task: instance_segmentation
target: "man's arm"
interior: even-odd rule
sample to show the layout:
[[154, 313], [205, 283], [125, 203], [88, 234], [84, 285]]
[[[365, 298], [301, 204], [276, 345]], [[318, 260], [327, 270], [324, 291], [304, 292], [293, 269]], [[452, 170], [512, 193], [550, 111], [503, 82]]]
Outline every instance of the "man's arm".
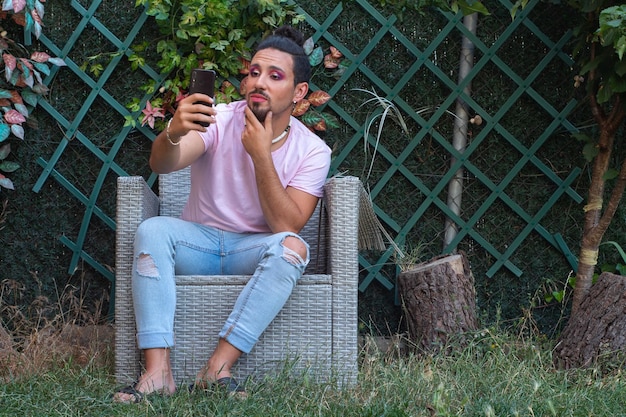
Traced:
[[260, 203], [267, 223], [273, 233], [288, 231], [298, 233], [306, 223], [312, 214], [318, 201], [318, 197], [292, 187], [284, 188], [276, 171], [271, 154], [271, 142], [273, 137], [272, 124], [272, 112], [268, 113], [264, 125], [259, 122], [249, 108], [246, 108], [246, 127], [242, 137], [242, 141], [246, 150], [252, 159], [255, 169], [255, 174]]
[[256, 177], [260, 202], [266, 221], [273, 233], [284, 231], [289, 231], [297, 233], [302, 229], [312, 214], [318, 201], [318, 197], [292, 187], [283, 188], [273, 164], [259, 163], [255, 163]]
[[150, 157], [150, 166], [153, 171], [160, 174], [169, 173], [184, 168], [194, 162], [204, 151], [204, 143], [198, 132], [203, 132], [207, 130], [196, 122], [201, 121], [214, 123], [216, 111], [213, 107], [195, 103], [199, 101], [207, 101], [212, 103], [212, 99], [205, 95], [197, 93], [191, 95], [180, 101], [177, 109], [167, 128], [158, 135], [153, 142]]

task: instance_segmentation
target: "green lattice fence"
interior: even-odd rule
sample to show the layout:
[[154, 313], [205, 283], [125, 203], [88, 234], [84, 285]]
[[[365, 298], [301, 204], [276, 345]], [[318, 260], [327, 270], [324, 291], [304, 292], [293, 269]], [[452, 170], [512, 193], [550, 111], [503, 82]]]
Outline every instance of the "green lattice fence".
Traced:
[[[390, 11], [361, 0], [344, 2], [313, 0], [299, 4], [307, 19], [302, 29], [320, 44], [336, 46], [352, 63], [340, 80], [314, 78], [314, 88], [322, 88], [334, 95], [326, 110], [334, 113], [343, 121], [340, 128], [326, 133], [325, 138], [334, 149], [332, 171], [361, 176], [370, 189], [376, 212], [396, 244], [422, 261], [439, 254], [460, 249], [468, 253], [479, 289], [479, 305], [487, 310], [506, 303], [510, 317], [517, 317], [522, 300], [507, 303], [502, 301], [534, 293], [548, 277], [564, 279], [570, 269], [574, 268], [581, 195], [575, 190], [581, 174], [578, 145], [570, 138], [576, 106], [572, 85], [571, 60], [565, 50], [571, 34], [563, 30], [566, 9], [533, 1], [512, 22], [509, 13], [512, 4], [505, 0], [486, 3], [493, 15], [479, 18], [475, 33], [462, 16], [435, 10], [405, 14], [401, 20]], [[147, 17], [127, 3], [82, 0], [46, 3], [49, 23], [41, 42], [54, 54], [65, 58], [68, 66], [52, 74], [51, 95], [40, 104], [53, 120], [46, 126], [52, 134], [45, 154], [39, 160], [42, 171], [33, 189], [39, 192], [53, 180], [71, 195], [75, 225], [60, 238], [72, 255], [68, 269], [71, 273], [84, 261], [113, 284], [114, 186], [117, 175], [142, 174], [152, 183], [157, 179], [147, 169], [147, 151], [154, 134], [149, 129], [124, 127], [125, 103], [141, 93], [135, 88], [149, 79], [162, 82], [150, 63], [140, 71], [132, 71], [128, 62], [129, 46], [156, 33]], [[374, 154], [375, 137], [368, 137], [369, 154], [365, 154], [363, 136], [371, 107], [359, 107], [369, 97], [356, 89], [369, 89], [392, 101], [400, 110], [408, 126], [408, 135], [389, 120]], [[362, 252], [360, 290], [393, 293], [396, 270], [392, 247], [387, 252]], [[103, 70], [98, 76], [81, 71], [80, 66], [88, 56], [102, 56]], [[460, 76], [462, 39], [474, 45], [466, 53], [467, 73]], [[451, 184], [462, 190], [462, 198], [449, 201]], [[468, 122], [477, 115], [482, 118], [482, 124]], [[372, 174], [365, 176], [373, 154]]]

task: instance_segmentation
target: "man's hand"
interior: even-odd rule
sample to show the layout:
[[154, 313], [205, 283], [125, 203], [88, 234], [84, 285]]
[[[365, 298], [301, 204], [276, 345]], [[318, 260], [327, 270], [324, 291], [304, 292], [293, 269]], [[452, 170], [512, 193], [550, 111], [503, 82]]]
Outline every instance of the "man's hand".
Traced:
[[204, 94], [196, 93], [181, 100], [177, 109], [166, 130], [160, 133], [153, 143], [150, 159], [150, 165], [153, 171], [159, 173], [167, 173], [181, 169], [189, 165], [199, 157], [204, 151], [204, 143], [198, 132], [205, 132], [206, 128], [200, 125], [199, 121], [210, 123], [215, 123], [216, 109], [211, 105], [202, 104], [203, 101], [212, 104], [214, 99]]
[[198, 122], [211, 123], [215, 123], [216, 110], [212, 105], [214, 100], [205, 94], [195, 93], [180, 101], [170, 126], [170, 138], [179, 138], [186, 135], [188, 132], [193, 130], [203, 132], [207, 129]]
[[245, 126], [242, 135], [242, 143], [246, 151], [254, 161], [256, 158], [264, 156], [271, 156], [272, 139], [274, 138], [272, 123], [272, 113], [271, 111], [267, 113], [264, 123], [261, 123], [254, 114], [247, 106], [245, 109]]

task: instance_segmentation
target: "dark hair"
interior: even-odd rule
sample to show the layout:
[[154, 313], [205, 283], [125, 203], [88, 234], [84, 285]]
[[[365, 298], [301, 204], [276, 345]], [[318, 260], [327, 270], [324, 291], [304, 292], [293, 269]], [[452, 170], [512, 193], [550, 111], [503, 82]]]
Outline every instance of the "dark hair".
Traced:
[[270, 35], [262, 40], [256, 49], [256, 52], [270, 48], [275, 49], [290, 54], [293, 60], [293, 69], [296, 84], [309, 81], [311, 77], [311, 68], [308, 57], [303, 49], [304, 41], [304, 36], [298, 31], [292, 27], [284, 25], [278, 28]]

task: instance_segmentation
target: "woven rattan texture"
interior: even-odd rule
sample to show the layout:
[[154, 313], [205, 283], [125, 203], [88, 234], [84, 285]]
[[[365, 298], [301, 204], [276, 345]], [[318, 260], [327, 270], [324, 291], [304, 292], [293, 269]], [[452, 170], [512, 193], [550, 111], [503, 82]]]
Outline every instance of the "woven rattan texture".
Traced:
[[[252, 375], [257, 376], [271, 372], [279, 372], [286, 368], [298, 375], [306, 370], [314, 372], [322, 377], [329, 365], [329, 356], [331, 352], [331, 296], [332, 288], [329, 276], [323, 275], [304, 276], [303, 281], [295, 289], [287, 304], [265, 332], [257, 345], [250, 354], [244, 355], [238, 363], [234, 376], [239, 379]], [[175, 322], [176, 332], [175, 336], [176, 344], [171, 353], [174, 373], [180, 381], [192, 381], [197, 372], [206, 362], [216, 345], [217, 335], [243, 287], [250, 277], [186, 277], [178, 276], [177, 281], [177, 306]], [[208, 283], [213, 278], [217, 278], [215, 283]], [[227, 280], [232, 282], [219, 284]]]

